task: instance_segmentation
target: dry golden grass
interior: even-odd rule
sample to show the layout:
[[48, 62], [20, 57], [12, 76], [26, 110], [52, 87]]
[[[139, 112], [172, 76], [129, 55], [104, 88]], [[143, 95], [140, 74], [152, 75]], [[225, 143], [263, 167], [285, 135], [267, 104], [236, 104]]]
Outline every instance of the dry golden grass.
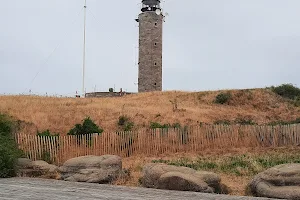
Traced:
[[[255, 90], [239, 90], [231, 91], [233, 97], [228, 105], [219, 105], [212, 103], [219, 91], [209, 92], [156, 92], [130, 95], [120, 98], [83, 99], [67, 98], [60, 98], [29, 96], [0, 96], [0, 111], [8, 114], [28, 123], [23, 124], [26, 133], [36, 134], [35, 126], [41, 131], [48, 129], [53, 132], [59, 133], [64, 136], [75, 124], [80, 122], [88, 115], [107, 132], [118, 130], [117, 122], [120, 115], [127, 115], [134, 122], [135, 128], [148, 127], [150, 122], [169, 123], [179, 123], [182, 125], [197, 125], [201, 122], [208, 123], [212, 123], [218, 120], [234, 120], [238, 118], [251, 119], [260, 124], [272, 121], [281, 120], [293, 120], [300, 116], [300, 110], [266, 89], [257, 89]], [[174, 111], [172, 103], [177, 98], [178, 106], [178, 110]]]

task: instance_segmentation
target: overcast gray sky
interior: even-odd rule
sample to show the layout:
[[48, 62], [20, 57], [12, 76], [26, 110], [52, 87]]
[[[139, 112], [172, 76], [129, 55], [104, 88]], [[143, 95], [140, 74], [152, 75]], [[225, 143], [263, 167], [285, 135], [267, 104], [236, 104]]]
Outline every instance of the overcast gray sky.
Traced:
[[[247, 88], [262, 87], [284, 83], [292, 83], [300, 86], [300, 0], [293, 0], [166, 0], [163, 11], [169, 13], [164, 25], [163, 38], [163, 90], [180, 90], [193, 91], [235, 88]], [[8, 93], [15, 94], [27, 92], [31, 89], [33, 93], [44, 94], [51, 94], [74, 95], [76, 91], [81, 91], [82, 77], [83, 15], [82, 9], [84, 0], [0, 0], [0, 94]], [[123, 88], [129, 91], [137, 91], [137, 80], [138, 68], [137, 64], [138, 54], [138, 26], [134, 20], [140, 12], [138, 4], [141, 0], [88, 0], [87, 25], [87, 44], [86, 87], [87, 92], [98, 90], [108, 91], [109, 87]], [[59, 47], [51, 54], [59, 44]]]

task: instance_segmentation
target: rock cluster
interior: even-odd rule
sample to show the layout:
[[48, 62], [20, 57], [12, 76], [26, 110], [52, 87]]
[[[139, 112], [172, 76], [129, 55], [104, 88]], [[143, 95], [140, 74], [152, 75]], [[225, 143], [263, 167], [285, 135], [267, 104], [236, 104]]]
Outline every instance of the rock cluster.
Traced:
[[282, 164], [284, 165], [279, 165], [269, 169], [261, 173], [254, 177], [254, 178], [249, 185], [250, 192], [256, 196], [262, 197], [277, 198], [283, 199], [300, 200], [300, 164]]
[[[67, 181], [79, 182], [98, 183], [103, 184], [112, 182], [123, 176], [125, 172], [122, 169], [122, 160], [119, 156], [111, 155], [104, 155], [102, 156], [86, 156], [78, 157], [68, 160], [59, 168], [44, 161], [34, 161], [24, 158], [20, 158], [17, 163], [18, 175], [22, 177], [35, 177], [61, 179]], [[144, 166], [141, 179], [141, 183], [143, 187], [160, 189], [186, 191], [190, 191], [208, 193], [215, 193], [228, 194], [228, 188], [221, 184], [221, 180], [220, 176], [212, 172], [200, 171], [185, 167], [180, 167], [163, 164], [151, 163]], [[300, 200], [300, 164], [284, 164], [276, 166], [256, 175], [250, 183], [248, 189], [250, 195], [261, 197], [296, 200]]]
[[164, 164], [158, 164], [152, 163], [144, 166], [143, 170], [142, 183], [144, 187], [160, 189], [172, 190], [187, 191], [191, 191], [207, 193], [226, 193], [226, 191], [222, 191], [222, 185], [220, 184], [221, 178], [216, 174], [211, 172], [201, 171], [197, 171], [193, 169], [185, 167], [180, 167], [172, 166]]
[[109, 183], [115, 180], [119, 177], [122, 172], [122, 160], [119, 156], [111, 155], [105, 155], [103, 156], [87, 156], [77, 157], [69, 160], [64, 163], [62, 167], [58, 168], [61, 174], [61, 179], [67, 181], [77, 182], [100, 183]]

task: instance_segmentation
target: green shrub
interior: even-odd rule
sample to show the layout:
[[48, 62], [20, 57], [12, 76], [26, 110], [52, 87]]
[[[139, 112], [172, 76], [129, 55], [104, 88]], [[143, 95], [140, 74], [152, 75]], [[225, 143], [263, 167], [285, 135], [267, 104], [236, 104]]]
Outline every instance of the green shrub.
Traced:
[[109, 92], [114, 92], [114, 89], [113, 88], [109, 88]]
[[292, 99], [290, 100], [295, 100], [299, 98], [300, 96], [300, 88], [298, 88], [291, 84], [283, 84], [281, 85], [276, 87], [272, 87], [272, 91], [277, 94], [285, 98]]
[[13, 130], [15, 125], [13, 121], [8, 117], [4, 115], [0, 114], [0, 178], [5, 178], [12, 177], [16, 175], [16, 164], [17, 158], [21, 157], [23, 153], [19, 150], [17, 145], [12, 134], [13, 134]]
[[170, 128], [171, 127], [170, 124], [163, 124], [163, 125], [157, 122], [151, 122], [150, 124], [150, 128], [153, 129], [157, 129]]
[[126, 116], [123, 115], [119, 117], [118, 124], [120, 126], [124, 126], [129, 120], [130, 119]]
[[124, 131], [132, 131], [133, 127], [134, 127], [134, 123], [133, 122], [129, 122], [125, 124], [124, 127]]
[[222, 92], [216, 96], [215, 101], [216, 104], [228, 104], [231, 98], [232, 97], [230, 92], [224, 93]]
[[234, 124], [241, 125], [257, 125], [257, 123], [256, 123], [251, 119], [246, 119], [238, 118], [233, 122], [232, 122], [228, 120], [218, 120], [213, 123], [216, 125], [230, 125]]
[[132, 131], [133, 127], [134, 127], [134, 123], [130, 121], [130, 119], [126, 116], [123, 115], [119, 117], [118, 124], [124, 131]]
[[101, 134], [104, 130], [95, 124], [90, 118], [91, 117], [88, 117], [84, 119], [82, 124], [76, 124], [74, 128], [71, 129], [68, 133], [68, 135], [81, 135], [92, 134], [96, 133]]
[[269, 122], [267, 125], [272, 126], [284, 125], [288, 125], [289, 123], [290, 122], [280, 121], [282, 120], [278, 121]]
[[150, 125], [150, 129], [167, 129], [171, 128], [178, 129], [182, 128], [181, 124], [177, 122], [178, 123], [173, 123], [172, 125], [168, 123], [169, 124], [161, 124], [157, 122], [151, 122]]
[[296, 124], [300, 124], [300, 118], [297, 118], [297, 119], [290, 121], [281, 121], [283, 120], [278, 121], [274, 121], [267, 124], [268, 125], [272, 126], [283, 125], [289, 125]]
[[257, 125], [257, 123], [256, 123], [251, 119], [243, 119], [239, 118], [235, 120], [235, 123], [241, 125]]

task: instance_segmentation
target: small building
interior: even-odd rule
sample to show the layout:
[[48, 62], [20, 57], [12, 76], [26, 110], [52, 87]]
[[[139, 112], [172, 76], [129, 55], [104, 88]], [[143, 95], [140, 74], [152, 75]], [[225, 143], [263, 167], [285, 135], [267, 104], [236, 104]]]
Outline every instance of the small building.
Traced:
[[135, 93], [124, 92], [121, 87], [120, 92], [116, 92], [112, 90], [111, 92], [111, 90], [108, 92], [97, 92], [85, 93], [85, 98], [98, 98], [113, 97], [122, 97], [128, 95], [133, 94]]

